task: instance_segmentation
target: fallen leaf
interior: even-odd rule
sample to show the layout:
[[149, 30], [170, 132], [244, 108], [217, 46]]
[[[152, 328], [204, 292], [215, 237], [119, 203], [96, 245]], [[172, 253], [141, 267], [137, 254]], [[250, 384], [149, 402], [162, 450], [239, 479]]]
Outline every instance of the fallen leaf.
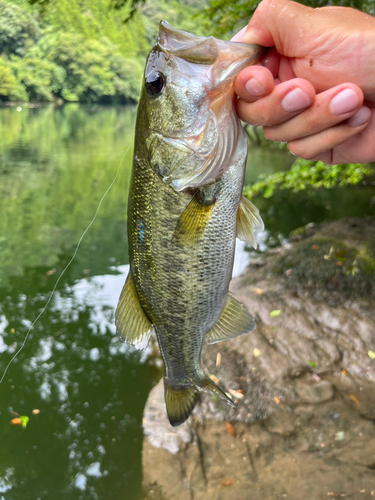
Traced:
[[342, 370], [341, 372], [344, 377], [347, 373], [347, 371], [346, 370]]
[[314, 244], [310, 247], [313, 249], [316, 250], [320, 247], [318, 245]]
[[240, 399], [240, 400], [244, 398], [244, 396], [242, 392], [230, 389], [229, 388], [229, 393], [235, 398]]
[[254, 349], [253, 353], [255, 357], [259, 357], [261, 355], [261, 351], [257, 348], [254, 348]]
[[336, 261], [336, 265], [341, 266], [343, 265], [343, 262], [341, 261]]
[[281, 310], [274, 310], [270, 312], [269, 315], [271, 317], [276, 317], [280, 315], [281, 314]]
[[354, 403], [359, 404], [359, 400], [352, 394], [350, 394], [349, 397]]
[[225, 486], [230, 486], [234, 484], [236, 480], [235, 479], [231, 479], [227, 478], [229, 479], [223, 479], [221, 482], [222, 485]]
[[371, 350], [369, 350], [368, 353], [367, 353], [370, 358], [371, 359], [373, 359], [374, 361], [375, 357], [375, 352]]
[[29, 417], [27, 416], [20, 416], [21, 424], [23, 428], [27, 428], [26, 427], [29, 421]]
[[13, 328], [11, 328], [10, 331], [11, 334], [14, 334], [15, 333], [15, 329]]
[[216, 384], [220, 383], [219, 382], [219, 380], [215, 375], [211, 374], [210, 376], [209, 374], [209, 378]]
[[234, 428], [229, 422], [225, 422], [225, 428], [228, 433], [234, 437], [238, 436], [237, 435], [236, 432]]
[[285, 271], [285, 273], [288, 277], [292, 272], [292, 269], [289, 269]]
[[56, 269], [54, 268], [46, 272], [46, 276], [49, 276], [55, 273], [56, 271]]
[[221, 362], [221, 353], [217, 353], [216, 360], [216, 365], [217, 367], [220, 366]]
[[335, 441], [343, 441], [345, 438], [345, 432], [341, 431], [340, 431], [335, 434]]
[[276, 395], [273, 399], [273, 400], [277, 405], [280, 404], [280, 400]]
[[256, 287], [251, 287], [251, 290], [254, 294], [259, 295], [263, 294], [265, 292], [261, 289]]

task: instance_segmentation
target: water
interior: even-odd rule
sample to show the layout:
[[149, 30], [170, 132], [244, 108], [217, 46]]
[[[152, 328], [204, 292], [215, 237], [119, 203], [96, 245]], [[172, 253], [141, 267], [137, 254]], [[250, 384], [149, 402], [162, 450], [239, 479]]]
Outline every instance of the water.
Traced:
[[[60, 273], [72, 256], [77, 241], [93, 217], [101, 197], [113, 179], [125, 150], [130, 147], [116, 182], [104, 201], [96, 221], [83, 240], [75, 260], [61, 280], [51, 304], [32, 332], [24, 349], [10, 368], [0, 388], [0, 500], [77, 499], [114, 499], [139, 500], [141, 496], [142, 411], [149, 391], [161, 372], [143, 356], [132, 351], [118, 341], [114, 328], [114, 308], [128, 269], [126, 230], [127, 194], [131, 164], [135, 109], [68, 106], [63, 107], [17, 108], [0, 108], [0, 376], [12, 355], [21, 344], [30, 325], [44, 306]], [[374, 187], [357, 190], [338, 190], [324, 193], [291, 195], [285, 192], [269, 200], [256, 200], [268, 229], [260, 235], [261, 249], [281, 243], [291, 230], [308, 222], [349, 215], [374, 214], [370, 199], [375, 194]], [[247, 181], [254, 180], [260, 172], [270, 172], [287, 167], [292, 160], [276, 149], [255, 149], [251, 150]], [[234, 272], [239, 274], [248, 261], [240, 242]], [[9, 422], [19, 414], [30, 418], [26, 429]]]

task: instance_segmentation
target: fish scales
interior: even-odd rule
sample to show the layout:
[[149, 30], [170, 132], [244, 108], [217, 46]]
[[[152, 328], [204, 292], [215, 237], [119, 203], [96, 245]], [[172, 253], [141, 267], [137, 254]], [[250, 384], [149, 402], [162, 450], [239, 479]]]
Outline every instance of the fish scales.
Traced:
[[[130, 270], [116, 310], [116, 323], [119, 336], [133, 346], [145, 345], [153, 329], [156, 333], [165, 368], [165, 396], [168, 416], [172, 425], [178, 425], [188, 418], [200, 392], [207, 392], [225, 399], [232, 405], [231, 398], [212, 382], [202, 368], [200, 359], [203, 342], [217, 342], [249, 331], [256, 327], [249, 313], [228, 294], [233, 265], [236, 236], [240, 223], [253, 239], [253, 230], [262, 228], [261, 220], [255, 207], [241, 199], [247, 151], [247, 142], [234, 108], [233, 81], [239, 70], [256, 60], [261, 53], [261, 48], [200, 37], [176, 30], [162, 21], [158, 41], [146, 62], [145, 77], [137, 118], [133, 166], [128, 207], [128, 229]], [[239, 217], [239, 211], [245, 215], [246, 223]], [[250, 216], [246, 217], [246, 204]]]

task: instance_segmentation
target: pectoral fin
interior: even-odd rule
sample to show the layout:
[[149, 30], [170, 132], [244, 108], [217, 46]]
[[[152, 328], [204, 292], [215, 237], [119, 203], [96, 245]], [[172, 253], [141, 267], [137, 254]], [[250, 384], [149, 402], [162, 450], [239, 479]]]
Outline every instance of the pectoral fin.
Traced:
[[256, 326], [253, 318], [244, 307], [244, 306], [232, 297], [233, 296], [228, 295], [225, 306], [215, 325], [205, 334], [205, 339], [208, 344], [211, 344], [230, 339], [248, 332], [255, 330]]
[[115, 322], [117, 330], [117, 333], [121, 340], [138, 349], [144, 349], [148, 344], [153, 328], [150, 322], [146, 316], [142, 308], [136, 291], [130, 271], [129, 273], [121, 293], [117, 307], [115, 317]]
[[259, 211], [248, 199], [242, 196], [240, 202], [237, 212], [237, 237], [252, 246], [256, 249], [257, 245], [254, 232], [257, 231], [262, 231], [264, 228], [264, 224], [260, 216]]
[[194, 196], [189, 203], [181, 215], [177, 224], [174, 236], [176, 243], [186, 246], [194, 246], [202, 237], [214, 206], [214, 201], [209, 204], [200, 202], [199, 196]]

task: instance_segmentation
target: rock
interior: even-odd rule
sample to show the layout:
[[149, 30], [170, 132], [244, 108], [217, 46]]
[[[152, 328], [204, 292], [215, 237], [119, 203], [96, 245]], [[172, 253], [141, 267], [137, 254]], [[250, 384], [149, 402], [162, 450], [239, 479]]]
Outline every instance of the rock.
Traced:
[[[257, 330], [226, 342], [203, 347], [202, 356], [207, 370], [216, 377], [224, 390], [243, 395], [234, 409], [219, 400], [204, 396], [187, 422], [182, 427], [172, 428], [167, 421], [161, 381], [151, 392], [145, 409], [143, 455], [144, 488], [149, 500], [249, 500], [265, 500], [338, 497], [364, 498], [360, 491], [365, 490], [368, 498], [375, 485], [375, 361], [368, 356], [368, 351], [375, 351], [375, 226], [373, 222], [354, 218], [307, 227], [298, 233], [297, 243], [263, 254], [243, 275], [232, 282], [231, 290], [257, 320]], [[229, 422], [236, 432], [227, 433], [225, 422]], [[215, 366], [218, 352], [221, 360], [220, 366]], [[282, 312], [277, 316], [269, 314], [276, 309]]]
[[150, 443], [154, 448], [161, 448], [172, 454], [176, 454], [180, 450], [184, 449], [186, 445], [192, 441], [192, 434], [189, 424], [185, 423], [177, 427], [172, 427], [169, 423], [167, 416], [164, 398], [164, 389], [163, 380], [160, 380], [158, 384], [151, 390], [144, 410], [143, 427], [144, 435], [147, 436]]
[[334, 394], [334, 391], [331, 383], [325, 380], [321, 380], [321, 381], [310, 384], [303, 381], [298, 381], [296, 385], [296, 391], [299, 398], [300, 402], [307, 403], [317, 404], [325, 402], [331, 400]]

